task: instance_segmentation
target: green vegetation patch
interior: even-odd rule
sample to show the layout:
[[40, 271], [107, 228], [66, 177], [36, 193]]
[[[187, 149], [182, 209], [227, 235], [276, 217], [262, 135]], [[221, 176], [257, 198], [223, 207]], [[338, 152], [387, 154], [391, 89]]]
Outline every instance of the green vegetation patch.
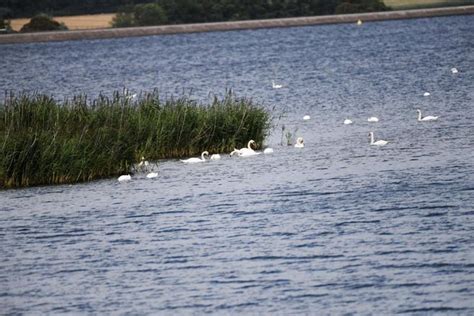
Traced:
[[50, 31], [54, 31], [67, 30], [67, 27], [65, 25], [54, 20], [49, 16], [45, 14], [39, 14], [31, 18], [30, 22], [26, 24], [21, 28], [20, 32], [33, 32]]
[[251, 138], [261, 145], [268, 133], [270, 126], [270, 114], [250, 99], [236, 97], [230, 92], [221, 99], [215, 98], [210, 104], [204, 105], [185, 97], [163, 101], [156, 92], [142, 94], [136, 100], [124, 93], [115, 92], [112, 97], [100, 96], [92, 101], [83, 95], [59, 102], [50, 96], [39, 94], [6, 95], [5, 102], [0, 104], [0, 188], [9, 188], [48, 184], [74, 183], [115, 176], [129, 172], [142, 155], [149, 160], [184, 157], [199, 154], [205, 150], [214, 153], [230, 152], [236, 147], [243, 147]]

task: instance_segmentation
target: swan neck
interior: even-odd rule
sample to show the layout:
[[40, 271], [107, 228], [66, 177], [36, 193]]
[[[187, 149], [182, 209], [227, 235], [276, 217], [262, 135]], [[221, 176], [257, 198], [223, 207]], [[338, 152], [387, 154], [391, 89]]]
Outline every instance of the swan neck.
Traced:
[[370, 141], [372, 145], [374, 142], [374, 135], [372, 132], [370, 135], [371, 140]]
[[418, 111], [418, 121], [421, 121], [422, 119], [421, 111], [419, 109]]

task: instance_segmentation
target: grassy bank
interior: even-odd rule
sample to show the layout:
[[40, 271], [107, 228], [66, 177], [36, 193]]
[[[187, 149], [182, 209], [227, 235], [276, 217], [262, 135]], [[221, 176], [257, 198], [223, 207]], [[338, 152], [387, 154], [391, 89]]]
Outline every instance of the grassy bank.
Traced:
[[254, 139], [259, 145], [263, 142], [270, 125], [270, 114], [248, 99], [236, 97], [229, 93], [222, 99], [216, 99], [208, 105], [199, 104], [187, 97], [162, 101], [157, 92], [143, 94], [135, 99], [121, 93], [116, 93], [111, 97], [100, 96], [92, 101], [85, 96], [79, 96], [59, 102], [46, 95], [35, 94], [7, 95], [0, 107], [0, 188], [20, 187], [47, 184], [73, 183], [114, 176], [129, 172], [142, 155], [151, 160], [182, 157], [200, 154], [204, 149], [212, 153], [229, 152], [235, 147], [242, 147], [250, 139]]
[[418, 9], [430, 8], [443, 7], [457, 6], [468, 5], [474, 5], [474, 0], [384, 0], [385, 5], [395, 10]]

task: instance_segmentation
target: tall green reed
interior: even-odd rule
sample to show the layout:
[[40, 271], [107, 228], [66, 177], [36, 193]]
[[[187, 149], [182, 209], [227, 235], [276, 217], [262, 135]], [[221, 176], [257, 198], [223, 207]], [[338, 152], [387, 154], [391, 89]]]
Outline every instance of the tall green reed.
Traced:
[[141, 94], [137, 100], [132, 99], [125, 93], [116, 92], [110, 97], [101, 95], [94, 99], [90, 99], [84, 94], [59, 102], [50, 96], [41, 94], [7, 94], [4, 102], [0, 104], [0, 188], [7, 188], [49, 184], [73, 183], [108, 177], [130, 172], [134, 164], [143, 156], [150, 160], [185, 157], [198, 154], [205, 150], [212, 153], [229, 152], [235, 147], [243, 146], [250, 139], [254, 139], [258, 144], [262, 144], [270, 128], [270, 114], [250, 99], [235, 97], [230, 91], [222, 99], [214, 98], [207, 106], [187, 97], [164, 100], [155, 92]]

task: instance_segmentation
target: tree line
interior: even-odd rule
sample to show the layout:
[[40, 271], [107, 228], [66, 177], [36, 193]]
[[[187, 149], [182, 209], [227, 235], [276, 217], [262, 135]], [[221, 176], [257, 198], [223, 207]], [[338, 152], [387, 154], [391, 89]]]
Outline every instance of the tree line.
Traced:
[[113, 26], [117, 27], [138, 26], [165, 24], [195, 23], [263, 19], [321, 15], [383, 11], [388, 9], [381, 0], [202, 0], [198, 1], [192, 0], [156, 0], [156, 1], [143, 4], [129, 5], [121, 7], [113, 21]]
[[174, 24], [242, 20], [321, 15], [340, 13], [353, 13], [388, 10], [382, 0], [153, 0], [11, 0], [0, 0], [0, 16], [7, 18], [31, 17], [40, 13], [44, 13], [53, 16], [104, 13], [116, 13], [131, 16], [135, 24], [143, 19], [148, 23], [150, 18], [158, 17], [158, 23]]

